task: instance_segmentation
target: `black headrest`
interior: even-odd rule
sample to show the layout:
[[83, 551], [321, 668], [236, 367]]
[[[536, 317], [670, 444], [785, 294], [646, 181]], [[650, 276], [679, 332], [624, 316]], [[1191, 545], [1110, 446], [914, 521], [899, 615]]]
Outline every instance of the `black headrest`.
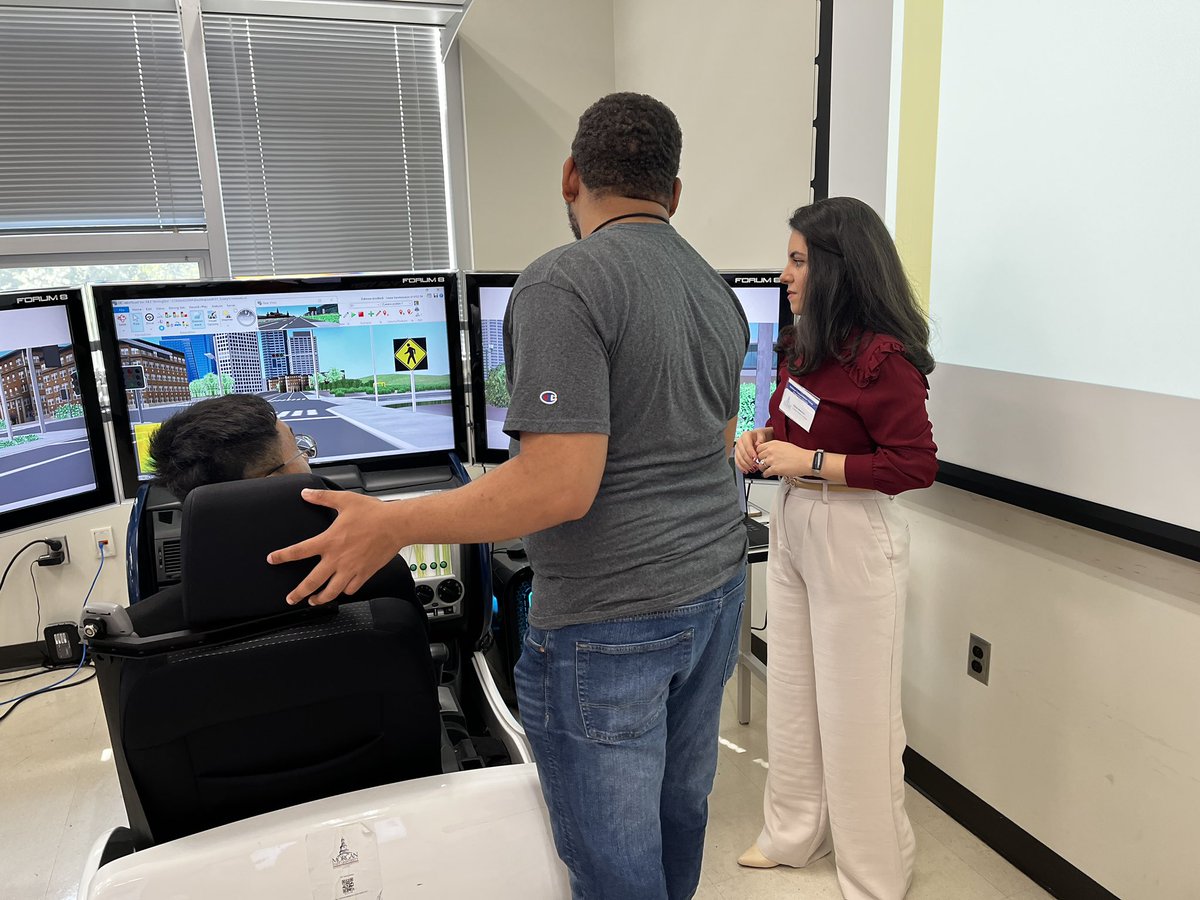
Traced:
[[190, 629], [201, 630], [289, 611], [285, 598], [315, 566], [315, 558], [274, 566], [267, 563], [267, 554], [313, 536], [325, 530], [335, 517], [334, 511], [307, 503], [301, 497], [302, 488], [327, 489], [321, 478], [313, 475], [288, 475], [207, 485], [191, 490], [184, 503], [181, 531], [181, 558], [184, 616]]

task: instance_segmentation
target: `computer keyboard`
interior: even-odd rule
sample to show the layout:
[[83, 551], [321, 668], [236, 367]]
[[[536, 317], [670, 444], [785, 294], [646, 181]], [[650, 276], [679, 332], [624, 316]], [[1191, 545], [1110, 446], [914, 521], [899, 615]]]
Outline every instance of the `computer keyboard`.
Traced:
[[748, 515], [744, 515], [744, 521], [747, 532], [749, 547], [752, 549], [765, 548], [769, 546], [770, 538], [769, 527], [756, 519]]

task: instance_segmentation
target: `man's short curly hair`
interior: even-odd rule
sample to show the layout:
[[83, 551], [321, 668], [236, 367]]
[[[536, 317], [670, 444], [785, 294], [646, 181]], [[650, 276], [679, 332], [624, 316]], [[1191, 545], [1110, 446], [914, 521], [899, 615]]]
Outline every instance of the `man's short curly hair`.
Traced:
[[208, 484], [239, 480], [269, 468], [278, 462], [279, 451], [276, 410], [263, 398], [256, 395], [231, 394], [200, 401], [166, 419], [150, 439], [149, 452], [155, 463], [155, 480], [182, 501], [193, 488]]
[[681, 129], [675, 115], [665, 104], [645, 94], [622, 92], [605, 96], [588, 108], [580, 118], [577, 132], [571, 147], [571, 154], [583, 183], [591, 192], [652, 201], [668, 205], [673, 195], [674, 181], [679, 171], [682, 143]]

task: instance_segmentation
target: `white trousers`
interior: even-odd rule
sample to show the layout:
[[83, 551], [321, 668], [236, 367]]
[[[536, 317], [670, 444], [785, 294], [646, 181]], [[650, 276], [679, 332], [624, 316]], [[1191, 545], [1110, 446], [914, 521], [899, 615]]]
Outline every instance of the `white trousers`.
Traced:
[[914, 835], [905, 810], [902, 755], [907, 742], [901, 714], [901, 673], [909, 542], [907, 524], [889, 497], [876, 492], [781, 487], [771, 522], [771, 543], [767, 571], [770, 636], [767, 672], [769, 771], [764, 801], [765, 825], [756, 845], [770, 860], [801, 868], [834, 850], [841, 892], [847, 900], [901, 900], [911, 883], [915, 851]]

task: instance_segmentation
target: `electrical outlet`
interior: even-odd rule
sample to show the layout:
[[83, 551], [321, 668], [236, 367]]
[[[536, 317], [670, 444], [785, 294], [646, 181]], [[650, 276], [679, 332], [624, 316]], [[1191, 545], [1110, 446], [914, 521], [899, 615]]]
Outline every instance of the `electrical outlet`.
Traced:
[[967, 674], [987, 686], [990, 672], [990, 661], [991, 643], [973, 634], [969, 636], [968, 663]]
[[92, 542], [95, 549], [95, 558], [100, 558], [101, 554], [101, 545], [103, 545], [103, 555], [106, 557], [114, 557], [116, 554], [112, 531], [113, 530], [109, 527], [91, 529]]
[[[46, 540], [56, 540], [60, 543], [63, 560], [56, 565], [67, 565], [70, 561], [70, 557], [66, 535], [54, 535], [46, 538]], [[43, 555], [47, 555], [52, 552], [49, 547], [46, 547]]]

